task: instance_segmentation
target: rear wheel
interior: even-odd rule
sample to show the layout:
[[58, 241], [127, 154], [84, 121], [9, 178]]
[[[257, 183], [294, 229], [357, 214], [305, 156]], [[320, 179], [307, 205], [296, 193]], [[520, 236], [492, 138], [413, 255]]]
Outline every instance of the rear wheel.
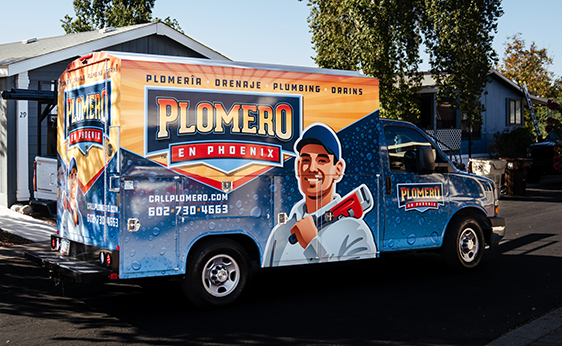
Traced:
[[204, 242], [195, 249], [189, 257], [186, 270], [186, 274], [182, 282], [183, 291], [191, 302], [200, 307], [216, 307], [230, 304], [238, 298], [249, 281], [251, 276], [251, 270], [249, 258], [244, 248], [232, 240], [224, 238], [215, 238]]
[[485, 244], [482, 229], [477, 219], [470, 217], [457, 219], [452, 221], [447, 230], [444, 240], [441, 253], [444, 261], [447, 266], [452, 269], [471, 269], [477, 267], [483, 258]]

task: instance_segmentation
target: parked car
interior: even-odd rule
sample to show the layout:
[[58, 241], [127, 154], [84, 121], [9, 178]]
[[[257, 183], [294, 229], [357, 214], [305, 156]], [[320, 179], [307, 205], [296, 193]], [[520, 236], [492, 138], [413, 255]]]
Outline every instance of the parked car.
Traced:
[[533, 160], [531, 167], [528, 173], [527, 180], [530, 183], [539, 183], [543, 175], [547, 175], [562, 174], [554, 168], [554, 158], [555, 154], [554, 147], [559, 139], [554, 133], [550, 133], [544, 141], [531, 144], [528, 149], [528, 157]]

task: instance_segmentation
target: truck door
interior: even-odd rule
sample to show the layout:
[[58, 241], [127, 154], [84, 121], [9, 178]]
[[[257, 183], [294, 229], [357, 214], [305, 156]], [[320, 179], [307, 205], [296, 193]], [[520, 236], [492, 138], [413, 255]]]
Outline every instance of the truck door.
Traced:
[[61, 96], [64, 107], [61, 113], [58, 148], [62, 162], [59, 174], [60, 184], [59, 210], [63, 210], [59, 228], [62, 237], [90, 245], [107, 248], [114, 250], [117, 246], [116, 238], [119, 231], [119, 182], [120, 166], [119, 120], [113, 105], [119, 94], [114, 89], [113, 77], [108, 73], [110, 65], [109, 59], [93, 60], [86, 56], [72, 69], [68, 69], [65, 75], [64, 90]]
[[445, 224], [448, 219], [449, 212], [448, 193], [448, 174], [435, 171], [422, 171], [417, 159], [420, 147], [431, 147], [437, 160], [444, 160], [440, 156], [440, 151], [435, 148], [420, 131], [415, 128], [397, 125], [385, 125], [384, 130], [388, 155], [383, 155], [385, 194], [385, 226], [382, 246], [384, 251], [393, 251], [420, 248], [429, 248], [439, 246], [442, 240]]
[[121, 277], [129, 278], [162, 275], [172, 275], [178, 273], [177, 246], [177, 212], [178, 205], [176, 196], [181, 184], [181, 180], [171, 176], [167, 177], [149, 176], [136, 176], [123, 178], [123, 219], [125, 226], [120, 239], [121, 248], [120, 257]]

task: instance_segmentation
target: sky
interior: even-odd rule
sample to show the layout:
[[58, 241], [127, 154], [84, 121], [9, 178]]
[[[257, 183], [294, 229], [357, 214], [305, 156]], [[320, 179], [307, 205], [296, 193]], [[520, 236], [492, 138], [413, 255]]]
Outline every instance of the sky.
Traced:
[[[157, 0], [152, 15], [161, 18], [169, 17], [177, 19], [185, 34], [233, 60], [266, 63], [303, 66], [316, 66], [312, 58], [315, 54], [312, 45], [307, 19], [310, 13], [307, 1], [289, 0]], [[522, 0], [504, 0], [502, 4], [504, 15], [498, 20], [498, 31], [495, 35], [494, 48], [501, 59], [504, 54], [506, 38], [520, 32], [528, 47], [534, 41], [539, 48], [546, 48], [555, 63], [548, 69], [558, 76], [562, 76], [562, 40], [560, 36], [560, 23], [562, 11], [562, 0], [535, 0], [531, 2]], [[64, 35], [60, 20], [67, 14], [74, 16], [72, 0], [2, 0], [3, 15], [0, 24], [0, 44], [15, 42], [30, 38], [40, 38]], [[428, 65], [425, 61], [419, 69], [427, 71]]]

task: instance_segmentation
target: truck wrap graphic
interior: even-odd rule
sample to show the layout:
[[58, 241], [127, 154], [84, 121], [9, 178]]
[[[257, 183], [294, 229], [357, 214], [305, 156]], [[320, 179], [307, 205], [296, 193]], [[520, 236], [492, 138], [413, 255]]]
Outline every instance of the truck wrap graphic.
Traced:
[[234, 302], [250, 280], [253, 263], [267, 267], [375, 258], [382, 252], [440, 249], [446, 263], [453, 268], [473, 268], [481, 261], [485, 245], [496, 246], [505, 234], [505, 220], [496, 216], [493, 181], [460, 172], [422, 131], [408, 122], [379, 118], [378, 80], [354, 72], [123, 53], [98, 52], [73, 61], [59, 80], [57, 236], [52, 237], [52, 254], [35, 253], [28, 255], [56, 274], [87, 281], [171, 276], [180, 281], [188, 298], [201, 307], [223, 305]]
[[[352, 259], [377, 256], [377, 226], [371, 229], [366, 222], [377, 224], [369, 212], [377, 205], [376, 180], [356, 172], [367, 164], [373, 172], [379, 164], [375, 159], [378, 143], [364, 137], [365, 131], [378, 116], [374, 111], [378, 108], [378, 80], [358, 76], [258, 69], [233, 65], [218, 66], [194, 62], [179, 64], [172, 60], [156, 62], [117, 54], [95, 53], [92, 57], [74, 62], [60, 82], [65, 107], [64, 132], [72, 134], [59, 143], [62, 170], [65, 174], [60, 186], [68, 190], [72, 162], [76, 161], [77, 193], [74, 219], [81, 220], [82, 229], [65, 228], [63, 234], [76, 233], [74, 238], [91, 244], [120, 250], [121, 277], [172, 275], [185, 266], [185, 257], [193, 241], [204, 235], [238, 233], [245, 234], [256, 242], [263, 256], [267, 256], [268, 239], [282, 214], [290, 215], [293, 207], [308, 198], [324, 198], [317, 212], [331, 209], [337, 204], [341, 210], [336, 219], [308, 229], [319, 236], [306, 250], [288, 240], [291, 233], [282, 236], [287, 248], [302, 253], [296, 257], [287, 256], [271, 265], [306, 263], [305, 257], [314, 249], [316, 261]], [[301, 178], [300, 162], [311, 155], [321, 162], [324, 154], [315, 152], [317, 147], [324, 148], [338, 169], [315, 180]], [[354, 239], [340, 238], [338, 224], [357, 230], [357, 236], [367, 241], [360, 252], [330, 250]], [[312, 129], [324, 131], [324, 142], [312, 142], [303, 132]], [[362, 148], [371, 148], [367, 157], [354, 157]], [[333, 180], [329, 190], [312, 186], [326, 184]], [[343, 206], [339, 206], [340, 196], [347, 196]], [[361, 201], [368, 201], [369, 208], [363, 209]], [[150, 253], [157, 250], [159, 255], [154, 259]], [[325, 199], [328, 192], [333, 195], [333, 200]], [[345, 207], [357, 200], [357, 206]], [[297, 144], [308, 142], [304, 149]]]
[[422, 184], [397, 184], [399, 208], [403, 208], [407, 211], [416, 210], [420, 212], [424, 212], [429, 209], [439, 209], [439, 207], [444, 205], [443, 187], [443, 183], [426, 183]]
[[64, 115], [65, 113], [64, 126], [65, 140], [68, 141], [69, 148], [78, 147], [83, 155], [87, 155], [92, 146], [103, 148], [103, 136], [110, 136], [105, 126], [106, 122], [111, 124], [111, 80], [99, 82], [74, 88], [64, 91]]
[[230, 93], [195, 90], [185, 90], [158, 88], [146, 88], [146, 151], [147, 156], [164, 153], [169, 157], [168, 166], [178, 167], [196, 164], [202, 164], [227, 174], [253, 163], [266, 165], [281, 166], [285, 155], [294, 156], [293, 147], [295, 139], [299, 137], [302, 124], [301, 119], [302, 99], [301, 95], [291, 95], [247, 93]]

